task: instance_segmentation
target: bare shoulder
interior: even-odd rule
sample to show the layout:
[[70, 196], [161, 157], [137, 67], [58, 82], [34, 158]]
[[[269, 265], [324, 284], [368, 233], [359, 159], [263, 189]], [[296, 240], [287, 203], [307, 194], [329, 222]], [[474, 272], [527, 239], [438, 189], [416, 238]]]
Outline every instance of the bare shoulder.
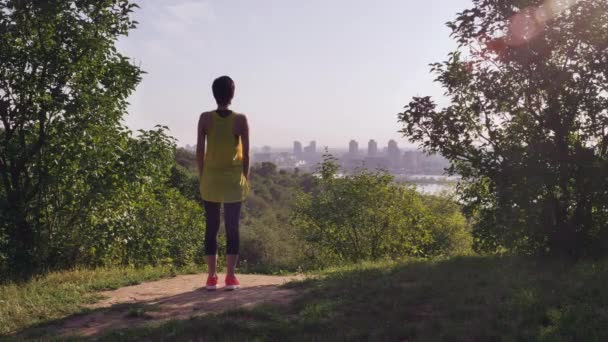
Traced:
[[249, 130], [248, 125], [247, 118], [245, 114], [237, 113], [235, 113], [234, 123], [234, 127], [236, 134], [243, 135], [248, 134]]
[[236, 119], [242, 122], [247, 122], [247, 118], [246, 114], [240, 113], [235, 113], [235, 119]]
[[212, 114], [214, 112], [210, 111], [207, 111], [200, 114], [200, 119], [203, 120], [208, 120]]
[[212, 112], [204, 112], [202, 113], [201, 113], [199, 118], [198, 129], [199, 133], [207, 133], [208, 130], [210, 126]]
[[206, 126], [210, 121], [213, 113], [212, 111], [208, 111], [200, 114], [199, 120], [200, 124], [204, 125]]
[[235, 124], [239, 126], [240, 127], [247, 127], [248, 125], [247, 117], [245, 114], [239, 113], [235, 113]]

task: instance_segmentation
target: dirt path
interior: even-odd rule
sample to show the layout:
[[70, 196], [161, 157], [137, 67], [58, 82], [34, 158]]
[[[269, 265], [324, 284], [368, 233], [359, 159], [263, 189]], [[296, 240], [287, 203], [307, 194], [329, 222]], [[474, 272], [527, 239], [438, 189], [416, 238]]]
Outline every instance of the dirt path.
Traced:
[[[296, 295], [293, 290], [279, 288], [279, 286], [293, 280], [302, 279], [301, 277], [293, 276], [239, 275], [241, 289], [234, 291], [225, 291], [220, 288], [216, 291], [206, 291], [203, 286], [206, 278], [201, 274], [178, 276], [173, 278], [126, 287], [101, 293], [107, 298], [91, 306], [92, 312], [67, 319], [59, 330], [61, 336], [95, 336], [114, 329], [140, 326], [146, 324], [176, 319], [182, 319], [239, 308], [248, 307], [263, 303], [286, 304]], [[223, 286], [224, 275], [220, 275], [220, 285]]]

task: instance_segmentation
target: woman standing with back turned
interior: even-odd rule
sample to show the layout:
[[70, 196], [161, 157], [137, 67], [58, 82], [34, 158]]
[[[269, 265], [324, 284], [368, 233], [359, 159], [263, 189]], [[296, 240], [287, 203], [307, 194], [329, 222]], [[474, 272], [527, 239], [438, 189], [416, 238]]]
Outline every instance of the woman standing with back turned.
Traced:
[[201, 114], [198, 125], [197, 157], [200, 181], [200, 189], [206, 214], [205, 253], [207, 257], [208, 269], [207, 290], [217, 290], [218, 277], [216, 272], [217, 260], [217, 236], [220, 226], [220, 206], [224, 203], [224, 218], [227, 242], [226, 260], [227, 272], [225, 283], [225, 290], [239, 289], [239, 283], [235, 275], [235, 271], [239, 252], [239, 220], [241, 204], [248, 194], [249, 158], [249, 130], [246, 115], [236, 113], [228, 109], [234, 96], [235, 88], [233, 80], [227, 76], [223, 76], [216, 79], [212, 86], [213, 94], [218, 106], [217, 110]]

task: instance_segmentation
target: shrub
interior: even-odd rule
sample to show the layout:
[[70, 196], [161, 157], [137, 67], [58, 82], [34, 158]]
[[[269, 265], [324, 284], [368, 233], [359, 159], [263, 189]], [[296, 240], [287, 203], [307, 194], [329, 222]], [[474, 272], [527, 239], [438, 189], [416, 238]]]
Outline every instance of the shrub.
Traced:
[[434, 241], [428, 247], [432, 255], [440, 255], [447, 256], [472, 254], [472, 249], [473, 239], [468, 222], [461, 212], [460, 206], [457, 202], [453, 195], [444, 194], [438, 195], [430, 195], [422, 196], [424, 205], [429, 213], [429, 217], [428, 226]]
[[243, 264], [261, 270], [267, 270], [285, 269], [294, 270], [299, 266], [299, 262], [302, 261], [300, 244], [293, 227], [288, 224], [282, 224], [275, 216], [266, 216], [255, 221], [241, 230], [241, 249], [240, 253]]
[[412, 188], [395, 184], [392, 177], [384, 172], [374, 172], [363, 170], [353, 175], [337, 177], [338, 167], [330, 156], [326, 158], [320, 169], [320, 176], [314, 190], [309, 194], [300, 194], [293, 216], [293, 224], [298, 227], [303, 238], [310, 246], [306, 254], [321, 263], [329, 263], [343, 260], [356, 261], [389, 257], [395, 258], [405, 256], [427, 257], [463, 253], [469, 250], [470, 238], [466, 229], [466, 222], [460, 213], [456, 204], [445, 198], [433, 198], [422, 196]]
[[129, 236], [125, 249], [125, 259], [121, 262], [125, 264], [144, 265], [172, 264], [176, 266], [182, 266], [196, 262], [202, 262], [204, 255], [204, 245], [205, 221], [202, 209], [196, 202], [186, 199], [176, 189], [168, 189], [140, 201], [135, 211], [134, 234]]

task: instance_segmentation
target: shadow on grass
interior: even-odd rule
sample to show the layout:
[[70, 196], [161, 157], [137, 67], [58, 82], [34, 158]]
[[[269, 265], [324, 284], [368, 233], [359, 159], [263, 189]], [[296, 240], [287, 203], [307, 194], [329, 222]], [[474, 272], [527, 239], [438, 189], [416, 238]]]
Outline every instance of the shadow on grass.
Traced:
[[[386, 263], [366, 264], [334, 270], [323, 276], [284, 286], [284, 290], [291, 290], [298, 294], [290, 306], [265, 305], [189, 319], [179, 318], [161, 325], [115, 330], [105, 335], [96, 335], [102, 340], [149, 340], [153, 341], [174, 340], [345, 340], [454, 341], [543, 341], [608, 341], [608, 293], [604, 290], [608, 279], [608, 262], [596, 262], [588, 261], [576, 263], [558, 260], [500, 257], [460, 257], [441, 261], [411, 261], [403, 263]], [[175, 310], [187, 312], [193, 301], [208, 302], [213, 299], [194, 292], [175, 299]], [[262, 289], [252, 288], [245, 296], [263, 296]]]

